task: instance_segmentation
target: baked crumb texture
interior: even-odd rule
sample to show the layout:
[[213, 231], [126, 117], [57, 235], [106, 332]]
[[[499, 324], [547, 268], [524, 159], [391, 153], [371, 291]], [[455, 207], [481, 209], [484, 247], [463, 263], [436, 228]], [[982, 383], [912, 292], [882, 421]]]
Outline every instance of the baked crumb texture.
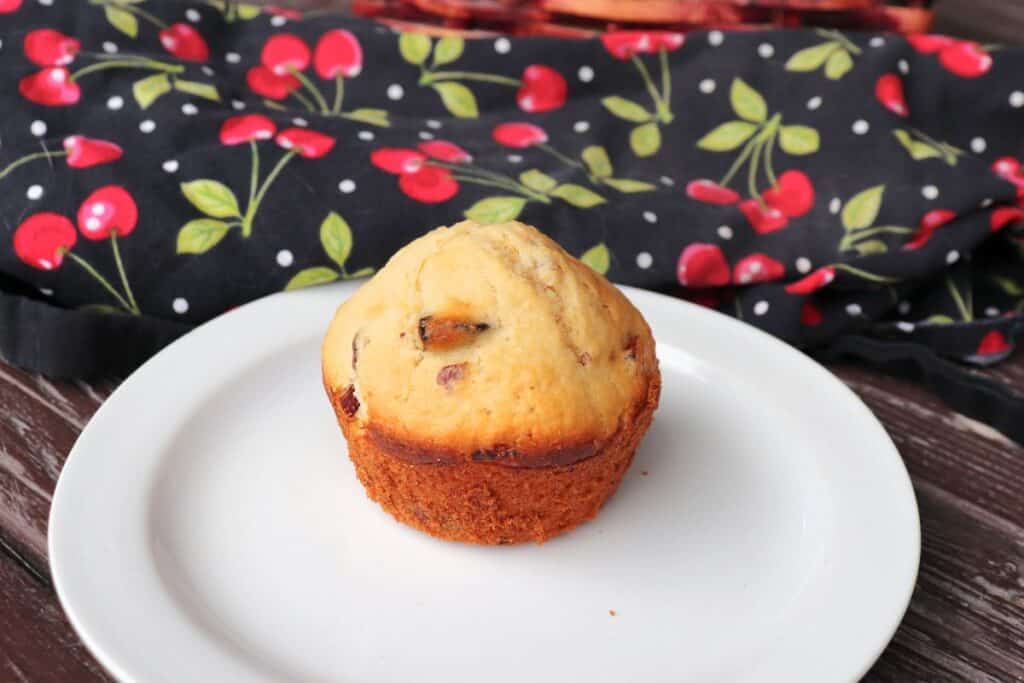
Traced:
[[640, 315], [618, 290], [533, 228], [517, 223], [486, 225], [467, 222], [433, 231], [404, 248], [368, 283], [339, 308], [323, 344], [323, 382], [348, 443], [350, 457], [369, 496], [400, 521], [441, 538], [483, 544], [542, 542], [595, 516], [620, 483], [651, 420], [661, 390], [651, 333]]

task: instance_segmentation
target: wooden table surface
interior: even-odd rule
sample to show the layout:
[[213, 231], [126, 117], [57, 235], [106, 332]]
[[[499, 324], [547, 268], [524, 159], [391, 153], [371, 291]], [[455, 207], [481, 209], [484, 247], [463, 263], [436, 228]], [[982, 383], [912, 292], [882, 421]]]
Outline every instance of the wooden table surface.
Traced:
[[[951, 411], [921, 388], [850, 365], [831, 368], [870, 406], [892, 436], [911, 473], [921, 512], [923, 546], [920, 573], [910, 608], [897, 635], [865, 680], [905, 683], [915, 681], [1024, 681], [1024, 449], [984, 426]], [[47, 557], [47, 517], [54, 486], [66, 456], [79, 432], [117, 383], [52, 382], [0, 363], [0, 681], [58, 682], [111, 680], [78, 641], [58, 604], [50, 578]], [[1018, 357], [994, 371], [1004, 380], [1024, 389], [1024, 359]]]

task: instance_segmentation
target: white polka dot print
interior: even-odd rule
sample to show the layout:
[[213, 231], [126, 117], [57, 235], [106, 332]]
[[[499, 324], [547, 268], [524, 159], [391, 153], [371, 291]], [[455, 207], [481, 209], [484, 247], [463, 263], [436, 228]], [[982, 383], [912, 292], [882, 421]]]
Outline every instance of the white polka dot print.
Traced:
[[870, 126], [866, 120], [860, 119], [853, 123], [851, 128], [854, 133], [858, 135], [863, 135], [870, 131]]
[[657, 215], [652, 211], [644, 211], [642, 215], [643, 219], [648, 223], [655, 224], [658, 220]]
[[720, 31], [714, 30], [708, 33], [708, 41], [710, 45], [714, 46], [718, 46], [722, 44], [724, 40], [724, 34]]
[[241, 56], [236, 52], [229, 52], [225, 54], [225, 61], [231, 64], [238, 64], [241, 60]]
[[970, 147], [973, 152], [977, 154], [981, 154], [985, 152], [987, 148], [987, 143], [985, 139], [981, 137], [974, 137], [970, 142]]
[[939, 196], [939, 192], [938, 188], [934, 185], [927, 185], [922, 188], [921, 193], [923, 197], [930, 200], [934, 200]]
[[1000, 312], [998, 308], [994, 307], [988, 307], [983, 311], [987, 317], [995, 317], [999, 316]]
[[1015, 91], [1010, 94], [1009, 99], [1009, 105], [1015, 108], [1019, 108], [1024, 107], [1024, 91]]
[[885, 44], [885, 39], [879, 36], [877, 36], [872, 38], [869, 42], [869, 46], [876, 48], [883, 47]]
[[293, 254], [290, 250], [282, 249], [276, 254], [276, 261], [279, 266], [287, 268], [293, 264], [294, 260]]
[[301, 117], [296, 117], [292, 119], [293, 126], [302, 127], [306, 127], [309, 125], [307, 120]]
[[829, 207], [828, 207], [831, 214], [836, 215], [840, 212], [842, 206], [842, 202], [839, 197], [835, 197], [830, 200]]
[[340, 192], [346, 194], [350, 194], [355, 191], [356, 187], [356, 183], [350, 179], [345, 179], [340, 181], [338, 187]]
[[896, 327], [901, 331], [908, 334], [914, 332], [916, 326], [912, 323], [904, 321], [896, 322]]
[[389, 99], [395, 101], [401, 100], [404, 95], [404, 91], [403, 87], [399, 84], [395, 83], [388, 86], [386, 90], [386, 94]]
[[179, 297], [173, 300], [172, 304], [172, 308], [175, 313], [181, 314], [185, 314], [189, 309], [189, 304], [187, 300], [183, 298]]
[[726, 240], [730, 240], [733, 236], [733, 229], [727, 225], [723, 225], [717, 228], [717, 233], [720, 238]]
[[188, 116], [194, 115], [198, 113], [198, 109], [195, 104], [186, 102], [181, 107], [182, 113]]
[[178, 161], [173, 159], [163, 161], [162, 168], [166, 173], [174, 173], [178, 171], [180, 166]]
[[812, 269], [812, 264], [810, 260], [806, 257], [800, 257], [796, 259], [795, 264], [796, 269], [799, 273], [804, 274], [808, 273]]
[[147, 134], [153, 132], [156, 128], [156, 124], [153, 120], [147, 119], [140, 122], [139, 127], [140, 131]]
[[203, 74], [209, 77], [215, 76], [215, 72], [213, 68], [207, 65], [202, 65], [200, 68]]
[[40, 287], [39, 290], [40, 293], [46, 296], [52, 296], [53, 294], [53, 290], [49, 288]]
[[101, 46], [103, 51], [108, 54], [114, 54], [118, 52], [118, 46], [114, 43], [110, 41], [104, 41]]
[[636, 263], [638, 267], [642, 269], [646, 269], [650, 268], [653, 263], [653, 259], [652, 255], [648, 252], [639, 252], [636, 257]]
[[361, 140], [366, 141], [370, 141], [374, 140], [375, 136], [371, 131], [364, 130], [358, 132], [357, 137]]
[[431, 133], [426, 131], [422, 131], [418, 133], [418, 137], [423, 140], [430, 140], [434, 139], [434, 135]]
[[992, 206], [994, 202], [994, 200], [990, 198], [984, 198], [980, 203], [980, 207], [984, 209], [988, 208]]
[[808, 100], [806, 105], [808, 109], [813, 111], [820, 108], [823, 100], [820, 96], [814, 96]]
[[120, 96], [115, 95], [110, 97], [109, 97], [106, 103], [107, 108], [114, 111], [122, 109], [124, 105], [124, 99]]
[[431, 119], [426, 121], [426, 125], [430, 128], [436, 130], [440, 129], [442, 126], [442, 122], [435, 120]]
[[755, 303], [753, 307], [753, 313], [757, 316], [761, 316], [765, 315], [769, 311], [770, 305], [768, 301], [762, 300]]
[[911, 310], [911, 305], [909, 301], [901, 301], [897, 306], [897, 311], [902, 315], [908, 314]]
[[664, 185], [670, 187], [675, 185], [675, 180], [667, 176], [660, 176], [660, 182]]
[[700, 91], [705, 94], [710, 94], [714, 92], [716, 88], [716, 83], [713, 79], [707, 78], [700, 81], [698, 87]]
[[757, 49], [758, 55], [763, 58], [768, 59], [774, 56], [775, 50], [773, 46], [769, 43], [761, 43]]
[[494, 50], [499, 54], [506, 54], [510, 52], [511, 48], [511, 43], [508, 39], [504, 37], [500, 37], [494, 41]]
[[855, 303], [849, 303], [845, 308], [846, 312], [851, 316], [858, 316], [862, 314], [862, 308], [859, 304]]
[[577, 133], [586, 133], [590, 128], [589, 122], [585, 121], [576, 121], [573, 126], [573, 130]]
[[39, 4], [43, 6], [52, 6], [54, 1], [55, 0], [38, 0]]
[[195, 8], [190, 8], [185, 11], [185, 16], [187, 20], [193, 23], [198, 23], [201, 19], [201, 15]]
[[595, 76], [595, 73], [592, 67], [584, 65], [578, 69], [577, 76], [580, 81], [584, 83], [592, 82]]
[[910, 73], [910, 67], [908, 62], [904, 59], [900, 59], [897, 65], [899, 70], [901, 74], [906, 75]]
[[511, 154], [507, 156], [507, 160], [511, 163], [516, 164], [523, 162], [523, 156], [515, 154]]
[[270, 20], [270, 24], [275, 27], [280, 27], [284, 26], [287, 22], [287, 18], [279, 15], [274, 15]]
[[30, 130], [31, 134], [37, 137], [41, 137], [45, 135], [48, 129], [47, 125], [44, 121], [40, 120], [34, 120], [30, 125]]
[[945, 260], [947, 264], [951, 265], [957, 262], [960, 258], [959, 252], [955, 250], [950, 250], [946, 255]]
[[29, 186], [26, 192], [26, 197], [30, 200], [36, 200], [40, 199], [44, 195], [44, 191], [42, 186], [37, 184]]
[[244, 101], [236, 99], [234, 99], [231, 103], [232, 108], [237, 111], [244, 110], [246, 105]]

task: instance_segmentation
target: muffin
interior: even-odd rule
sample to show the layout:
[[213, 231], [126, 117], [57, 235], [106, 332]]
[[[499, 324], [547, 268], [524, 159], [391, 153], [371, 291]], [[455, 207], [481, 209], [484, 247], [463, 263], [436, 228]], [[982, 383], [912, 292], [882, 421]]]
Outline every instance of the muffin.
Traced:
[[593, 518], [620, 483], [650, 422], [660, 394], [660, 377], [651, 330], [635, 307], [610, 283], [535, 229], [517, 222], [485, 225], [469, 221], [434, 230], [399, 250], [382, 269], [338, 309], [322, 344], [323, 381], [348, 445], [349, 455], [369, 496], [400, 521], [440, 538], [482, 544], [541, 542]]

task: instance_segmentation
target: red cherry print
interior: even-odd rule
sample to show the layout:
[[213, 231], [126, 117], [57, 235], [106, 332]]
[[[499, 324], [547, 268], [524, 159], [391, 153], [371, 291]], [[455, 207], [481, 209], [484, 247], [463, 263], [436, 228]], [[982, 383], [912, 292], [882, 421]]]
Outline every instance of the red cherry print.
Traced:
[[22, 0], [0, 0], [0, 14], [12, 13], [18, 10], [22, 4]]
[[19, 86], [19, 92], [27, 99], [37, 104], [48, 106], [56, 106], [71, 105], [77, 103], [81, 95], [80, 87], [74, 82], [70, 80], [70, 75], [65, 67], [50, 67], [20, 79]]
[[496, 142], [507, 147], [516, 148], [526, 148], [538, 144], [547, 143], [548, 135], [542, 128], [530, 123], [513, 122], [500, 124], [493, 129], [492, 136]]
[[425, 203], [438, 203], [446, 201], [455, 195], [459, 189], [458, 183], [447, 169], [434, 166], [425, 166], [417, 172], [401, 174], [399, 181], [399, 186], [403, 193], [416, 200]]
[[810, 302], [805, 302], [801, 308], [800, 323], [806, 326], [817, 326], [822, 322], [823, 316], [820, 310]]
[[309, 65], [311, 56], [309, 48], [305, 42], [297, 36], [290, 34], [280, 34], [271, 37], [265, 43], [261, 53], [261, 62], [275, 74], [281, 76], [289, 74], [291, 70], [302, 71]]
[[928, 54], [934, 53], [952, 45], [957, 42], [955, 39], [944, 35], [925, 34], [921, 35], [911, 35], [907, 37], [907, 40], [915, 50], [921, 53]]
[[335, 145], [335, 139], [328, 135], [304, 128], [292, 127], [280, 132], [275, 139], [278, 145], [286, 149], [294, 150], [301, 156], [305, 158], [320, 158], [326, 155]]
[[64, 138], [63, 146], [67, 154], [66, 160], [69, 167], [78, 169], [85, 168], [115, 161], [123, 157], [123, 150], [119, 145], [108, 141], [89, 138], [79, 135], [75, 135]]
[[687, 246], [681, 253], [677, 265], [677, 278], [679, 283], [686, 287], [713, 287], [727, 285], [730, 281], [730, 270], [722, 250], [715, 244], [695, 243]]
[[816, 270], [803, 278], [788, 285], [784, 288], [787, 293], [794, 294], [809, 294], [827, 285], [833, 281], [835, 277], [835, 267], [831, 266], [825, 266]]
[[26, 34], [23, 45], [25, 55], [31, 61], [40, 66], [65, 66], [73, 62], [80, 48], [80, 42], [74, 38], [52, 29], [37, 29]]
[[626, 60], [638, 53], [654, 53], [662, 49], [670, 51], [677, 49], [684, 43], [685, 38], [683, 33], [663, 31], [612, 31], [602, 34], [601, 39], [606, 50], [614, 57], [621, 60]]
[[357, 39], [350, 31], [341, 29], [328, 30], [321, 36], [314, 50], [313, 61], [315, 71], [322, 79], [333, 79], [339, 75], [349, 79], [360, 74], [363, 64], [363, 54], [361, 46]]
[[906, 117], [910, 114], [906, 103], [902, 79], [897, 74], [889, 73], [881, 76], [876, 82], [875, 91], [876, 99], [888, 110], [902, 117]]
[[565, 103], [567, 96], [567, 84], [564, 78], [559, 72], [548, 66], [535, 64], [529, 66], [524, 70], [521, 80], [522, 84], [516, 95], [516, 100], [520, 109], [526, 112], [535, 113], [544, 112], [559, 108]]
[[1016, 158], [1009, 156], [1005, 156], [994, 161], [991, 167], [994, 172], [998, 175], [1020, 187], [1024, 187], [1024, 173], [1021, 172], [1021, 162]]
[[765, 191], [762, 196], [766, 204], [778, 210], [787, 217], [797, 217], [805, 215], [813, 206], [815, 195], [813, 184], [806, 174], [798, 170], [788, 170], [780, 175], [776, 186]]
[[404, 148], [381, 148], [371, 152], [371, 163], [378, 168], [392, 174], [398, 175], [418, 172], [422, 169], [426, 160], [426, 156], [415, 150]]
[[982, 338], [976, 351], [980, 355], [990, 355], [1003, 353], [1011, 349], [1010, 345], [1003, 334], [997, 330], [992, 330], [985, 334]]
[[78, 227], [84, 237], [91, 240], [100, 240], [108, 238], [115, 231], [118, 237], [128, 236], [135, 228], [139, 217], [136, 202], [124, 187], [109, 184], [97, 190], [88, 196], [80, 206], [77, 216]]
[[236, 145], [255, 140], [267, 140], [273, 138], [277, 130], [275, 123], [267, 117], [259, 114], [232, 116], [225, 120], [221, 127], [219, 136], [222, 144], [227, 145]]
[[734, 265], [732, 279], [733, 283], [740, 285], [751, 284], [781, 279], [785, 273], [785, 266], [778, 261], [760, 252], [746, 256]]
[[942, 49], [939, 53], [939, 62], [947, 71], [964, 78], [974, 78], [982, 76], [990, 70], [993, 61], [991, 55], [977, 43], [972, 41], [961, 41]]
[[740, 195], [733, 190], [707, 179], [700, 179], [689, 182], [686, 188], [686, 194], [693, 199], [705, 203], [720, 205], [734, 204], [739, 201]]
[[280, 16], [290, 20], [297, 21], [303, 19], [303, 13], [294, 9], [272, 5], [266, 5], [264, 9], [268, 13], [272, 14], [276, 16]]
[[738, 205], [740, 209], [750, 223], [755, 232], [759, 234], [768, 234], [785, 228], [788, 223], [788, 219], [782, 211], [772, 206], [762, 206], [756, 199], [746, 199]]
[[34, 268], [46, 271], [54, 270], [61, 265], [65, 253], [76, 243], [77, 235], [71, 222], [64, 216], [49, 212], [33, 214], [20, 224], [15, 231], [13, 238], [14, 251], [21, 261]]
[[300, 87], [300, 83], [297, 78], [289, 74], [282, 76], [276, 75], [267, 67], [260, 65], [249, 69], [247, 73], [247, 83], [250, 89], [257, 94], [275, 100], [281, 100]]
[[915, 250], [919, 248], [929, 241], [933, 234], [938, 228], [952, 220], [957, 216], [956, 212], [946, 209], [935, 209], [924, 214], [920, 221], [919, 228], [903, 246], [903, 250]]
[[205, 62], [209, 57], [209, 51], [206, 41], [196, 29], [190, 25], [182, 22], [178, 22], [167, 27], [159, 32], [159, 38], [162, 46], [176, 58], [188, 61]]
[[990, 229], [994, 232], [1005, 228], [1007, 225], [1024, 220], [1024, 210], [1017, 207], [1001, 207], [994, 210], [990, 218]]
[[451, 142], [445, 141], [438, 140], [425, 142], [418, 144], [418, 149], [424, 154], [431, 158], [448, 163], [466, 163], [472, 161], [472, 156], [465, 150]]

